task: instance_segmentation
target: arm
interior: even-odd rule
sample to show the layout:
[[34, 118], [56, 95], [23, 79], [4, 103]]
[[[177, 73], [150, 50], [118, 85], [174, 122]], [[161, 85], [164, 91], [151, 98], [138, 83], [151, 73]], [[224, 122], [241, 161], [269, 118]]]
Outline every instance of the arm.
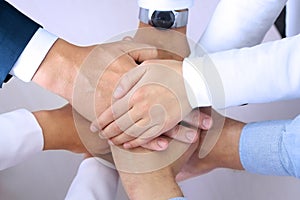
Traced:
[[263, 39], [265, 35], [274, 23], [276, 19], [288, 0], [255, 0], [251, 1], [227, 0], [221, 0], [219, 3], [208, 25], [199, 42], [203, 46], [205, 51], [210, 53], [227, 50], [234, 48], [250, 47], [259, 44]]
[[249, 172], [267, 175], [284, 176], [292, 176], [298, 178], [300, 177], [299, 147], [299, 134], [300, 118], [299, 116], [292, 120], [270, 121], [253, 123], [246, 125], [243, 130], [241, 136], [239, 143], [239, 153], [241, 162], [244, 168]]
[[[76, 153], [90, 153], [94, 155], [100, 155], [109, 151], [109, 147], [106, 140], [101, 140], [98, 135], [89, 131], [89, 122], [81, 116], [73, 112], [71, 105], [67, 105], [56, 110], [44, 111], [39, 111], [32, 113], [24, 109], [22, 109], [0, 115], [1, 133], [0, 148], [2, 149], [0, 153], [0, 170], [8, 168], [17, 164], [29, 157], [39, 152], [49, 150], [67, 150]], [[75, 124], [74, 117], [76, 117], [78, 124]], [[77, 134], [82, 131], [81, 135]]]
[[[169, 152], [165, 153], [160, 152], [156, 153], [157, 158], [154, 156], [150, 158], [148, 155], [152, 153], [139, 148], [128, 151], [124, 151], [119, 149], [120, 151], [114, 149], [120, 147], [113, 147], [113, 156], [116, 162], [116, 166], [119, 172], [124, 188], [130, 199], [158, 199], [168, 199], [178, 197], [182, 197], [183, 195], [181, 191], [174, 178], [180, 169], [183, 163], [185, 163], [197, 147], [198, 143], [188, 146], [175, 160], [169, 159], [169, 157], [177, 151], [176, 148], [181, 148], [179, 142], [173, 146], [169, 148]], [[135, 158], [142, 158], [147, 157], [147, 163], [141, 164], [141, 160]], [[119, 160], [120, 157], [124, 158], [125, 163]], [[141, 167], [139, 172], [135, 171], [138, 167], [137, 166]], [[153, 165], [156, 161], [157, 166]], [[164, 162], [168, 159], [168, 163]], [[160, 165], [162, 167], [157, 167]]]
[[[160, 49], [160, 54], [161, 53], [160, 57], [165, 58], [171, 58], [181, 60], [185, 57], [189, 55], [189, 47], [188, 42], [186, 37], [187, 25], [181, 27], [162, 30], [154, 27], [146, 22], [139, 21], [138, 29], [134, 37], [134, 41], [140, 42], [153, 45]], [[138, 4], [140, 8], [151, 10], [168, 11], [174, 10], [179, 11], [185, 11], [189, 9], [193, 4], [193, 0], [174, 1], [172, 0], [155, 1], [147, 0], [139, 0]]]
[[8, 3], [4, 0], [0, 0], [0, 28], [1, 26], [0, 33], [0, 58], [1, 56], [0, 64], [1, 68], [0, 69], [0, 86], [13, 67], [18, 58], [35, 33], [40, 27], [39, 25], [18, 11]]
[[78, 199], [86, 199], [95, 200], [100, 198], [109, 200], [111, 199], [115, 199], [116, 194], [118, 186], [118, 174], [115, 169], [105, 165], [96, 158], [86, 158], [80, 165], [77, 173], [69, 189], [65, 199], [69, 200]]
[[143, 174], [130, 174], [123, 172], [119, 172], [124, 188], [130, 199], [134, 200], [145, 199], [153, 200], [151, 199], [163, 200], [170, 199], [176, 197], [182, 197], [183, 195], [180, 188], [177, 184], [174, 177], [172, 170], [168, 169], [163, 169], [149, 173]]
[[66, 107], [52, 111], [39, 111], [32, 114], [28, 111], [24, 109], [18, 110], [0, 115], [1, 133], [0, 147], [2, 148], [0, 155], [1, 163], [0, 168], [1, 170], [15, 165], [38, 152], [45, 150], [63, 149], [79, 153], [83, 153], [87, 151], [79, 139], [73, 120], [72, 113], [70, 107]]
[[284, 39], [277, 41], [265, 43], [251, 48], [236, 49], [207, 55], [203, 57], [185, 59], [183, 66], [183, 74], [186, 81], [186, 86], [191, 88], [191, 93], [188, 92], [189, 100], [194, 107], [201, 107], [205, 101], [202, 99], [207, 99], [207, 95], [211, 97], [211, 104], [217, 108], [221, 108], [240, 105], [248, 103], [264, 103], [274, 101], [300, 98], [300, 75], [298, 66], [299, 60], [298, 54], [300, 45], [300, 35]]
[[[92, 115], [95, 107], [97, 112], [101, 113], [102, 110], [110, 104], [111, 98], [111, 92], [118, 79], [126, 72], [133, 67], [137, 66], [136, 62], [142, 62], [143, 60], [157, 57], [157, 51], [149, 46], [125, 41], [95, 46], [80, 47], [69, 43], [52, 35], [43, 29], [39, 28], [40, 26], [22, 14], [14, 8], [2, 0], [0, 10], [1, 8], [0, 22], [6, 23], [8, 21], [12, 23], [1, 26], [1, 30], [3, 38], [0, 49], [1, 53], [8, 53], [10, 56], [3, 55], [3, 67], [2, 80], [6, 77], [7, 73], [11, 70], [11, 74], [25, 81], [33, 81], [44, 88], [67, 99], [71, 104], [80, 101], [75, 107], [82, 114], [90, 120], [95, 119]], [[97, 91], [101, 97], [97, 100], [101, 105], [97, 105], [93, 102], [90, 102], [90, 106], [88, 112], [83, 106], [83, 100], [86, 105], [88, 99], [74, 99], [73, 88], [77, 92], [77, 87], [83, 88], [90, 91], [90, 96], [95, 96], [91, 93], [96, 91], [97, 86], [94, 83], [101, 79], [101, 74], [107, 71], [106, 75], [103, 74], [103, 82], [112, 84], [99, 84], [106, 85], [110, 85], [111, 88], [100, 88]], [[83, 67], [84, 61], [94, 49], [98, 50], [97, 57], [94, 57], [92, 66]], [[82, 77], [86, 84], [79, 81]], [[76, 86], [78, 82], [84, 85]], [[21, 33], [20, 37], [15, 34]], [[23, 24], [27, 25], [24, 29]], [[101, 59], [101, 64], [98, 63]], [[16, 39], [20, 38], [20, 41]]]
[[298, 132], [300, 121], [299, 116], [292, 120], [283, 120], [259, 122], [247, 124], [242, 123], [231, 119], [227, 119], [224, 128], [218, 141], [212, 150], [205, 158], [199, 159], [198, 154], [194, 154], [183, 168], [183, 169], [176, 179], [182, 180], [202, 174], [217, 168], [228, 168], [242, 170], [244, 169], [249, 172], [266, 175], [279, 176], [291, 176], [299, 178], [300, 170], [299, 156], [298, 155], [299, 150], [298, 146], [299, 136]]

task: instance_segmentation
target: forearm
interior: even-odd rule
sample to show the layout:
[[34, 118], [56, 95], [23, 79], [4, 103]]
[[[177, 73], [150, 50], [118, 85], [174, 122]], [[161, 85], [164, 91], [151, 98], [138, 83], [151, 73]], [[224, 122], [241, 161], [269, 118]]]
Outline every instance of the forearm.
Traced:
[[68, 150], [73, 152], [82, 153], [87, 152], [87, 151], [82, 143], [77, 131], [72, 113], [72, 107], [68, 105], [59, 109], [54, 110], [40, 111], [34, 112], [33, 114], [38, 122], [42, 130], [44, 141], [43, 150]]
[[[240, 105], [250, 103], [264, 103], [274, 101], [300, 98], [300, 74], [298, 65], [300, 56], [296, 53], [300, 51], [300, 35], [293, 37], [281, 40], [267, 43], [250, 48], [246, 48], [238, 50], [231, 50], [207, 55], [202, 58], [189, 58], [184, 61], [183, 73], [186, 80], [189, 80], [189, 74], [199, 74], [197, 79], [193, 79], [194, 83], [189, 86], [193, 88], [193, 93], [198, 97], [211, 95], [212, 99], [211, 104], [217, 108], [221, 108]], [[197, 100], [198, 108], [202, 103], [199, 97]], [[201, 85], [205, 85], [203, 90], [199, 89]]]
[[230, 0], [221, 0], [219, 3], [205, 31], [200, 40], [200, 44], [204, 47], [205, 51], [210, 53], [220, 51], [232, 49], [234, 48], [249, 47], [259, 44], [263, 39], [265, 35], [274, 23], [284, 6], [287, 0], [273, 0], [269, 1], [255, 0], [250, 1]]
[[93, 46], [86, 48], [77, 46], [69, 43], [61, 39], [58, 39], [51, 48], [43, 61], [40, 65], [32, 80], [39, 85], [44, 88], [56, 94], [61, 96], [67, 100], [71, 102], [74, 83], [80, 69], [80, 67], [84, 60], [93, 48]]
[[165, 169], [156, 171], [145, 174], [128, 174], [124, 172], [119, 172], [122, 181], [127, 183], [123, 185], [126, 192], [131, 200], [141, 200], [139, 199], [148, 200], [164, 200], [176, 197], [182, 197], [183, 195], [179, 187], [174, 179], [174, 175], [170, 169]]
[[[203, 168], [207, 167], [207, 169], [220, 168], [229, 168], [233, 169], [242, 170], [243, 168], [240, 160], [239, 151], [239, 146], [240, 136], [243, 128], [245, 124], [241, 122], [229, 118], [225, 118], [225, 123], [219, 138], [215, 145], [211, 151], [207, 156], [202, 159], [200, 159], [198, 165], [199, 169], [203, 169]], [[205, 137], [205, 134], [202, 134], [201, 138]]]

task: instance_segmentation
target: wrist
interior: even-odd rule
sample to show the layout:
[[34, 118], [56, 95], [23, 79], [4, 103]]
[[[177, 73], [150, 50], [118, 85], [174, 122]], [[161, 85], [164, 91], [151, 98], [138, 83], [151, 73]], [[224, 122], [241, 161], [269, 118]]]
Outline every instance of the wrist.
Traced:
[[78, 73], [81, 64], [92, 49], [92, 47], [88, 47], [86, 48], [77, 46], [69, 43], [59, 38], [53, 45], [40, 65], [32, 80], [39, 85], [44, 88], [64, 98], [70, 102], [72, 98], [72, 94], [74, 82]]
[[180, 188], [173, 177], [174, 177], [173, 172], [170, 168], [165, 168], [160, 170], [148, 173], [138, 174], [130, 174], [123, 172], [119, 172], [121, 179], [124, 184], [124, 187], [130, 199], [135, 200], [141, 199], [150, 200], [154, 199], [159, 200], [163, 200], [172, 198], [177, 197], [182, 197], [183, 195]]
[[43, 135], [44, 139], [44, 145], [43, 150], [66, 150], [71, 151], [75, 153], [84, 153], [87, 151], [81, 141], [77, 133], [77, 129], [76, 129], [72, 113], [72, 109], [70, 104], [59, 109], [46, 111], [38, 111], [33, 113], [39, 124], [42, 130]]
[[243, 167], [240, 160], [239, 151], [239, 146], [240, 136], [243, 128], [245, 124], [241, 122], [236, 121], [232, 119], [226, 118], [225, 122], [224, 127], [220, 136], [220, 137], [212, 150], [205, 158], [199, 160], [199, 164], [204, 163], [212, 169], [219, 168], [227, 168], [239, 170], [243, 170]]
[[[187, 27], [188, 26], [184, 26], [182, 27], [169, 29], [175, 31], [177, 31], [178, 32], [186, 35]], [[154, 27], [149, 24], [144, 23], [140, 21], [139, 20], [138, 28], [151, 28], [155, 29]], [[166, 31], [164, 30], [158, 30], [157, 28], [157, 30], [162, 32], [163, 34], [163, 31]]]

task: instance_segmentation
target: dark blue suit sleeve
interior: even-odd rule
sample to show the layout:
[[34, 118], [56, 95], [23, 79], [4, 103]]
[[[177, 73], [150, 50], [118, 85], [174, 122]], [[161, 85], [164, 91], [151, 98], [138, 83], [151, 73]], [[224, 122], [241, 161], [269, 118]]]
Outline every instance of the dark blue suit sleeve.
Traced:
[[24, 15], [12, 6], [3, 0], [0, 0], [0, 88], [7, 77], [14, 64], [34, 34], [40, 26], [40, 25], [36, 23], [29, 18]]

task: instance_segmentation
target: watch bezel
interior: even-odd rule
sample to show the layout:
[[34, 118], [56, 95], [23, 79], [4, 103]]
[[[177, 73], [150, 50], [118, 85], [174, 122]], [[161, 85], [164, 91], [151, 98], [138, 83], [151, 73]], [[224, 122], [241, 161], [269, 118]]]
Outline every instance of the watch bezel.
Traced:
[[[167, 11], [157, 10], [150, 9], [140, 8], [139, 14], [139, 18], [141, 22], [145, 23], [157, 28], [165, 29], [178, 28], [186, 26], [188, 21], [188, 9], [180, 10], [171, 10]], [[167, 28], [156, 26], [153, 24], [151, 19], [153, 15], [154, 12], [172, 12], [174, 15], [175, 19], [172, 25], [173, 26], [171, 26]]]

